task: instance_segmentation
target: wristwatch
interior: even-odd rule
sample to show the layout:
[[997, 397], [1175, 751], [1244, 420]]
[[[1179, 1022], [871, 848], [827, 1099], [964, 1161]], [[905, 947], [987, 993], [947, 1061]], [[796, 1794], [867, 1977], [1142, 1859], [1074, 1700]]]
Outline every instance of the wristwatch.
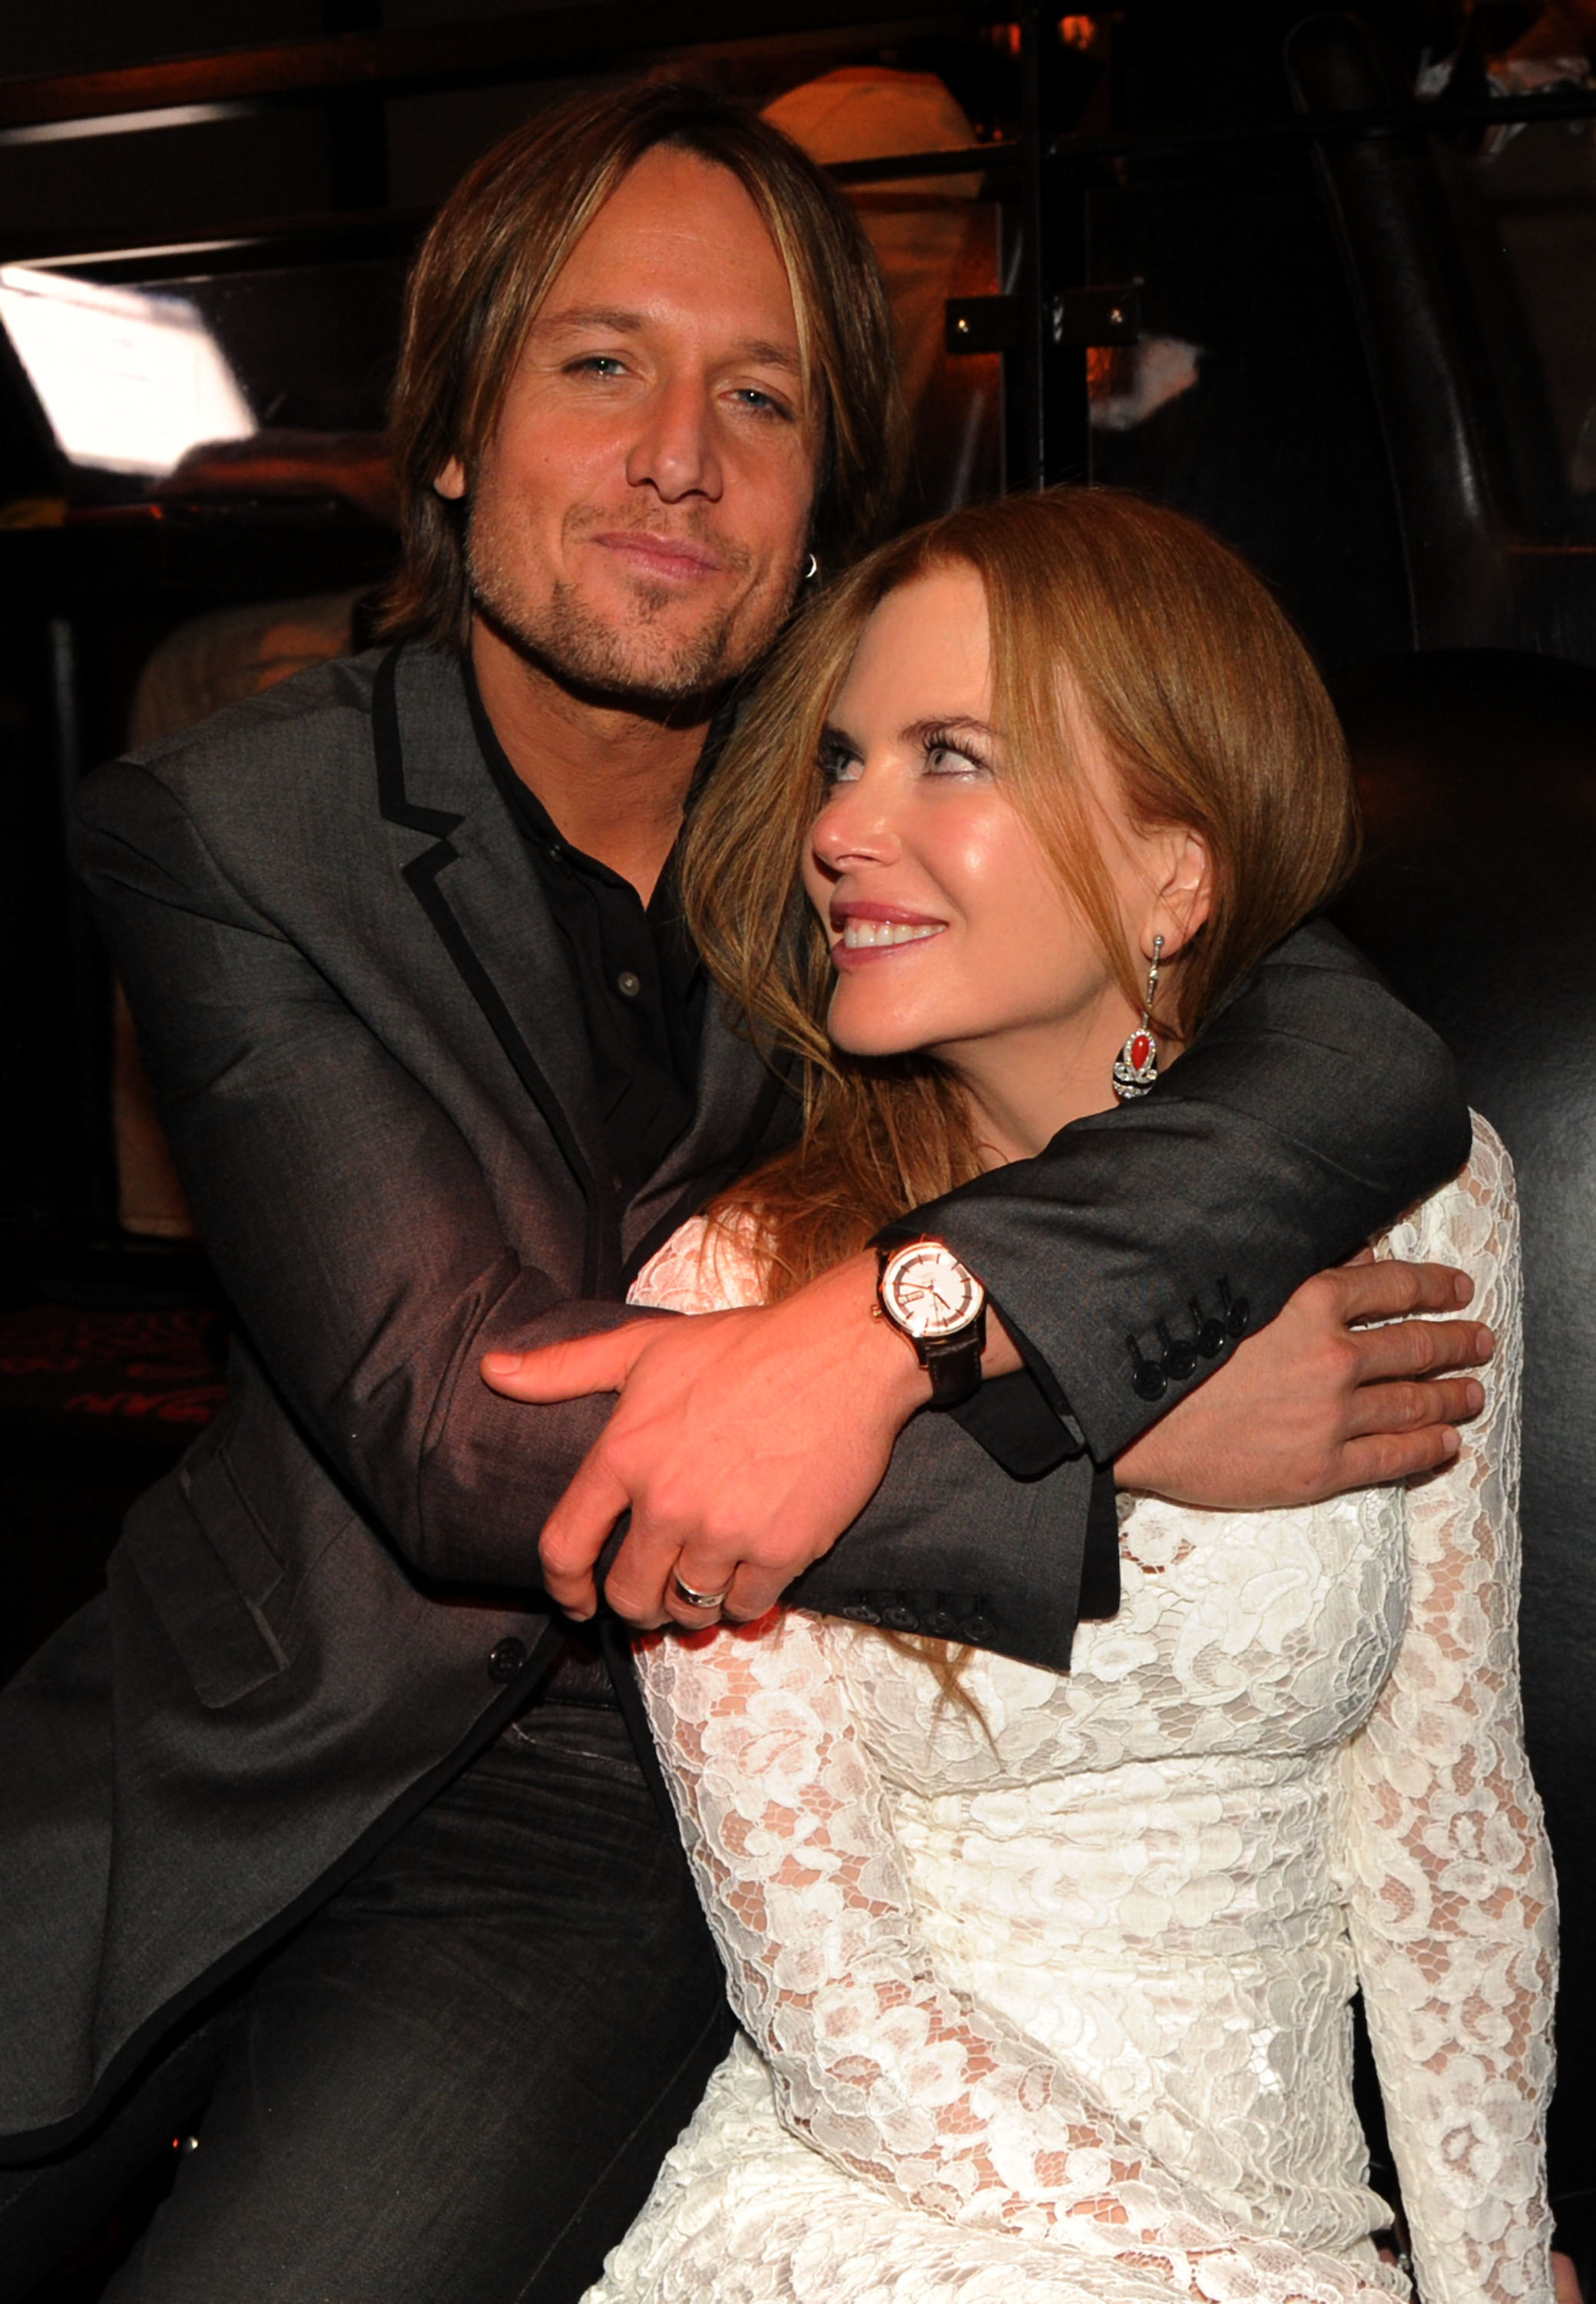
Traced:
[[908, 1340], [933, 1381], [929, 1406], [941, 1410], [956, 1407], [972, 1398], [981, 1382], [981, 1358], [986, 1340], [986, 1292], [982, 1284], [941, 1241], [922, 1239], [891, 1250], [881, 1248], [877, 1292], [880, 1315]]

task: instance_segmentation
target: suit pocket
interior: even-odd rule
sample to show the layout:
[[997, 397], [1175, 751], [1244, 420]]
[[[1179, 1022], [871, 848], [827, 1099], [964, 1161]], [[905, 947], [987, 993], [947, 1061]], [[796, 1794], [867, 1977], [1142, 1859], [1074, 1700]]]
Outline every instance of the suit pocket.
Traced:
[[284, 1573], [232, 1477], [224, 1450], [202, 1443], [197, 1454], [132, 1508], [122, 1547], [181, 1660], [197, 1696], [207, 1708], [221, 1709], [251, 1692], [283, 1670], [289, 1659], [268, 1623], [265, 1607]]

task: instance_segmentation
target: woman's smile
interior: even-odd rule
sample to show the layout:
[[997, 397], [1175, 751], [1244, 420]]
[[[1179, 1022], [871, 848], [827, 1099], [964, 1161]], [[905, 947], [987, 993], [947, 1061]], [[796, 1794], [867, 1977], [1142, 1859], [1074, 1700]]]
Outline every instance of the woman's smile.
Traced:
[[833, 962], [840, 970], [865, 966], [889, 953], [898, 953], [943, 934], [947, 921], [880, 902], [860, 901], [852, 902], [834, 902], [829, 909]]

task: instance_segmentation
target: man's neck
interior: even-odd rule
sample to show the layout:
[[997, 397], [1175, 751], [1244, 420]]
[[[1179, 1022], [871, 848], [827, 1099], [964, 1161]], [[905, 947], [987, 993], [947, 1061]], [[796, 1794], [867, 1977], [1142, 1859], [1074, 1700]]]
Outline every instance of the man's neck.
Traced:
[[480, 694], [496, 734], [516, 775], [533, 792], [567, 842], [631, 882], [646, 905], [673, 847], [708, 727], [708, 714], [689, 713], [683, 725], [658, 716], [581, 697], [534, 665], [479, 618], [472, 623], [471, 657]]

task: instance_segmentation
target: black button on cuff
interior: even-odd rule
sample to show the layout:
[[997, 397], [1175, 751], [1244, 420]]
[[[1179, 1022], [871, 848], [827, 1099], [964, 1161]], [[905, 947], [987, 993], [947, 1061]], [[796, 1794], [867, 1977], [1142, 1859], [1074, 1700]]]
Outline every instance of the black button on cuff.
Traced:
[[508, 1637], [498, 1642], [489, 1656], [488, 1668], [490, 1679], [501, 1684], [506, 1684], [514, 1681], [526, 1662], [529, 1652], [524, 1643], [517, 1638]]
[[913, 1610], [902, 1605], [894, 1605], [882, 1610], [880, 1622], [884, 1626], [901, 1632], [913, 1633], [921, 1630], [921, 1619]]
[[843, 1616], [850, 1621], [873, 1626], [880, 1623], [880, 1616], [875, 1609], [863, 1603], [856, 1603], [844, 1606], [840, 1612]]

